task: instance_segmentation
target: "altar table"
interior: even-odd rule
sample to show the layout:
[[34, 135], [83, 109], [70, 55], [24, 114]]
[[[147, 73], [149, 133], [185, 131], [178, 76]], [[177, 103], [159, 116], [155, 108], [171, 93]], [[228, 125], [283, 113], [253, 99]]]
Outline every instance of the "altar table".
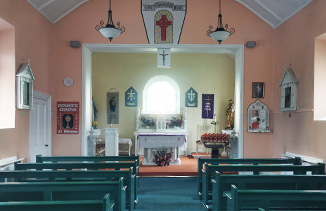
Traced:
[[144, 150], [144, 158], [142, 164], [145, 165], [156, 165], [156, 164], [152, 162], [153, 156], [153, 152], [160, 148], [167, 148], [169, 152], [170, 151], [173, 152], [173, 161], [170, 165], [181, 165], [181, 161], [179, 155], [179, 148], [180, 148], [184, 151], [185, 151], [187, 146], [186, 135], [182, 134], [164, 134], [155, 133], [151, 134], [138, 134], [137, 138], [138, 150], [143, 148]]

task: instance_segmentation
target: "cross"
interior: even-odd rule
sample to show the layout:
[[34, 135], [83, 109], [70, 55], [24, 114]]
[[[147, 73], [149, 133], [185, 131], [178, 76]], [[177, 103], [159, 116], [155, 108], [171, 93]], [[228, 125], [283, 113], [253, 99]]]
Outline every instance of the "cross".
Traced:
[[[203, 99], [208, 101], [208, 104], [210, 100], [214, 100], [213, 99], [209, 99], [209, 96], [207, 96], [207, 99]], [[208, 116], [208, 108], [207, 110], [207, 118]]]
[[196, 94], [192, 92], [192, 89], [190, 93], [188, 93], [188, 98], [191, 100], [189, 101], [193, 101], [195, 97]]
[[166, 31], [167, 27], [172, 25], [172, 22], [167, 19], [166, 16], [167, 15], [162, 15], [161, 19], [158, 21], [156, 21], [156, 25], [158, 25], [161, 29], [161, 41], [166, 41]]
[[170, 54], [165, 54], [165, 51], [163, 49], [163, 54], [158, 54], [161, 55], [163, 58], [163, 66], [165, 66], [165, 57]]

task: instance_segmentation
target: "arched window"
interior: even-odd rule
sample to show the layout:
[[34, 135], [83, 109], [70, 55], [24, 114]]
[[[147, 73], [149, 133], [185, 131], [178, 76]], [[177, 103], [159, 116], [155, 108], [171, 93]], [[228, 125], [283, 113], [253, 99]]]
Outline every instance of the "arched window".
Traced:
[[179, 113], [180, 109], [180, 92], [179, 87], [175, 81], [169, 77], [165, 76], [157, 76], [150, 79], [146, 84], [144, 88], [143, 95], [143, 113], [148, 114], [175, 114]]

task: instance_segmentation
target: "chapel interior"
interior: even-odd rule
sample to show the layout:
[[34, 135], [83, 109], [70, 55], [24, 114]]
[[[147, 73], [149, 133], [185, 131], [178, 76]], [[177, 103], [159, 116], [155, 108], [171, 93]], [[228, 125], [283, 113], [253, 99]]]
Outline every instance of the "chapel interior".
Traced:
[[[164, 153], [172, 153], [172, 161], [165, 169], [187, 163], [186, 158], [193, 159], [196, 171], [198, 158], [286, 158], [300, 157], [310, 162], [323, 163], [326, 158], [326, 103], [325, 99], [326, 77], [326, 35], [325, 14], [326, 0], [286, 0], [282, 2], [263, 0], [170, 0], [176, 5], [186, 2], [184, 7], [170, 6], [159, 12], [146, 16], [154, 6], [146, 7], [152, 3], [158, 7], [170, 5], [170, 1], [122, 0], [76, 0], [70, 1], [0, 0], [0, 172], [8, 164], [19, 160], [25, 163], [35, 163], [36, 155], [53, 156], [140, 156], [142, 165], [156, 166], [155, 157], [163, 148]], [[108, 17], [109, 1], [115, 27], [121, 31], [113, 38], [103, 36], [100, 32], [105, 27]], [[223, 23], [226, 31], [232, 32], [220, 41], [213, 39], [213, 32], [217, 28], [219, 11], [223, 16]], [[205, 140], [224, 143], [215, 148], [205, 144]], [[157, 176], [159, 168], [147, 169]], [[152, 175], [144, 170], [142, 175]], [[159, 20], [169, 21], [163, 24]], [[181, 8], [185, 8], [181, 16]]]

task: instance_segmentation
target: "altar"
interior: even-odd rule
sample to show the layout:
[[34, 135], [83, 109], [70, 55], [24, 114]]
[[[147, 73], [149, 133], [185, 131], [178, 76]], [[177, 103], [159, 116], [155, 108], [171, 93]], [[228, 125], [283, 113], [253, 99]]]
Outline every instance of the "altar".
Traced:
[[142, 165], [157, 165], [152, 161], [154, 157], [153, 154], [157, 149], [162, 148], [166, 148], [168, 152], [173, 152], [172, 155], [173, 161], [170, 165], [181, 165], [180, 155], [180, 151], [186, 151], [187, 145], [187, 132], [179, 133], [173, 132], [167, 133], [159, 133], [155, 132], [151, 133], [141, 133], [135, 132], [135, 137], [136, 143], [135, 150], [138, 155], [142, 149], [143, 151], [144, 157]]

